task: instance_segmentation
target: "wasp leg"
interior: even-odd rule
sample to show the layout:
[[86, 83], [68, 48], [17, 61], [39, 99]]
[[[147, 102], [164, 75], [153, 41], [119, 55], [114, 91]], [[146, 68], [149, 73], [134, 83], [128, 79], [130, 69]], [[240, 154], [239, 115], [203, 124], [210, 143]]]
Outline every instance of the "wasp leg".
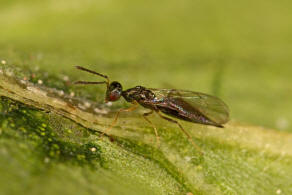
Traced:
[[121, 112], [130, 112], [134, 110], [138, 107], [138, 103], [136, 102], [134, 102], [133, 106], [129, 108], [123, 109], [121, 109], [116, 113], [115, 118], [112, 123], [100, 136], [100, 137], [104, 135], [104, 134], [108, 134], [108, 133], [116, 124], [119, 116]]
[[149, 111], [151, 112], [145, 113], [142, 115], [145, 120], [151, 125], [155, 132], [157, 144], [158, 149], [160, 146], [160, 141], [157, 129], [155, 125], [146, 117], [154, 112], [152, 111], [154, 110]]
[[173, 123], [176, 123], [183, 132], [187, 137], [194, 147], [202, 154], [203, 154], [203, 153], [198, 145], [193, 142], [192, 138], [188, 132], [184, 129], [178, 121], [172, 119], [162, 115], [162, 114], [158, 112], [160, 111], [156, 111], [159, 116], [164, 119]]

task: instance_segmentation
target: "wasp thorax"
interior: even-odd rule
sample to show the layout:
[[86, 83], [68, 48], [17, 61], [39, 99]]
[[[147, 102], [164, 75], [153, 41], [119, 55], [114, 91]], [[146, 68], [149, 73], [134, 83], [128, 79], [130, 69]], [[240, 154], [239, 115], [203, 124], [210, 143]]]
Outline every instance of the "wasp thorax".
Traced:
[[111, 101], [116, 101], [121, 97], [122, 91], [122, 86], [119, 82], [115, 81], [113, 81], [109, 86], [106, 93], [106, 102]]

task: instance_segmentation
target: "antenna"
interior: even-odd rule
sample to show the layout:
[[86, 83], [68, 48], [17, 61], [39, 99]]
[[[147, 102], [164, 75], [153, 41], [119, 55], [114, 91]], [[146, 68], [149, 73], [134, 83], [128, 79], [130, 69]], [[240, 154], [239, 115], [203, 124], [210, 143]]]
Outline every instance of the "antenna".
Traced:
[[109, 79], [107, 75], [102, 75], [104, 74], [98, 73], [96, 72], [80, 66], [74, 66], [78, 69], [83, 71], [88, 72], [92, 74], [94, 74], [102, 77], [106, 79], [107, 81], [100, 82], [96, 82], [82, 81], [77, 81], [73, 84], [107, 84], [107, 88], [109, 85]]

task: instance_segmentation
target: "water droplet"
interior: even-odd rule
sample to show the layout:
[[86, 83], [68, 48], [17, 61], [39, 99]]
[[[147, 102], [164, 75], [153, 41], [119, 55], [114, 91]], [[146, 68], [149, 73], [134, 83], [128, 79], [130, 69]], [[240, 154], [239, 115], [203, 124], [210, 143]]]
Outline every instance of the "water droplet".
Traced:
[[41, 84], [39, 85], [43, 84], [43, 81], [42, 80], [38, 80], [38, 84]]
[[46, 157], [44, 159], [44, 163], [49, 163], [50, 162], [50, 158]]
[[92, 105], [88, 102], [84, 102], [84, 106], [87, 108], [88, 108]]
[[107, 114], [108, 112], [108, 111], [104, 109], [94, 108], [94, 112], [100, 114]]
[[187, 156], [186, 155], [185, 159], [188, 163], [191, 159], [191, 157]]
[[69, 81], [69, 77], [67, 76], [63, 76], [63, 80], [65, 81]]
[[78, 109], [79, 108], [82, 110], [86, 110], [86, 107], [83, 105], [79, 103], [78, 105]]
[[58, 91], [59, 96], [63, 96], [64, 95], [64, 91], [63, 90], [59, 90], [61, 91]]

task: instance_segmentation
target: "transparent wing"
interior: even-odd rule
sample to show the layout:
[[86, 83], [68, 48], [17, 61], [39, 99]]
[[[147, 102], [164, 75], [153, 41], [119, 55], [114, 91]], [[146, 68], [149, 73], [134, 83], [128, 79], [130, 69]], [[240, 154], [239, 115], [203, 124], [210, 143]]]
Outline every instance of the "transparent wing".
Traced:
[[[218, 124], [222, 124], [226, 123], [229, 119], [229, 111], [228, 107], [223, 101], [218, 98], [217, 97], [202, 93], [198, 92], [188, 91], [184, 90], [168, 89], [148, 89], [150, 90], [155, 94], [158, 100], [158, 101], [169, 102], [177, 102], [182, 103], [182, 108], [187, 110], [187, 111], [191, 112], [195, 110], [199, 112], [203, 115], [210, 119], [212, 121]], [[169, 100], [167, 101], [163, 101], [167, 99]]]

